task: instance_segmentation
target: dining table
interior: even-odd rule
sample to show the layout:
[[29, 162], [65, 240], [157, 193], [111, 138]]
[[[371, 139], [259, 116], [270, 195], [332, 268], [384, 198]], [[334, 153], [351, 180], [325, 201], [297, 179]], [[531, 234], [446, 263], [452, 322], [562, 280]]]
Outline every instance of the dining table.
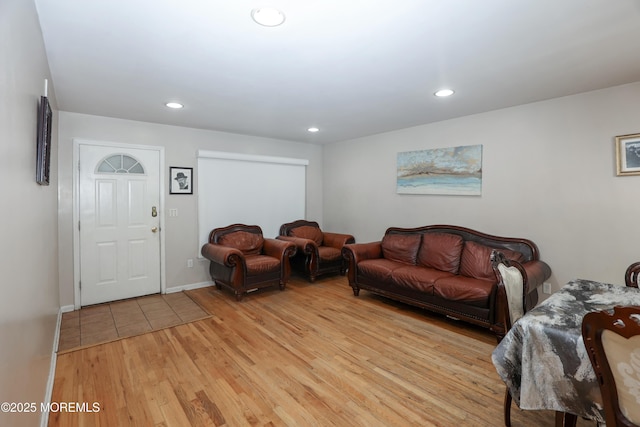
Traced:
[[585, 314], [594, 311], [610, 311], [616, 306], [640, 305], [640, 290], [636, 288], [575, 278], [516, 321], [492, 353], [492, 361], [500, 377], [506, 384], [515, 403], [523, 410], [556, 410], [556, 426], [575, 426], [577, 416], [600, 423], [605, 423], [602, 400], [598, 383], [583, 341], [582, 332], [582, 321]]

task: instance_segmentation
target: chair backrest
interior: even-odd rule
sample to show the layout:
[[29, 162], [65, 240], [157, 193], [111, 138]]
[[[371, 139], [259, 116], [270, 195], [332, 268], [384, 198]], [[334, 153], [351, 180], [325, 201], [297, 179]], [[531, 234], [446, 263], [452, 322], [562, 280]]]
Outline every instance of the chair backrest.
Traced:
[[640, 284], [640, 262], [637, 262], [630, 265], [627, 269], [625, 273], [625, 280], [626, 286], [638, 288]]
[[503, 252], [497, 250], [493, 250], [490, 257], [491, 264], [498, 279], [498, 293], [506, 292], [506, 297], [507, 307], [502, 307], [506, 312], [502, 313], [505, 324], [505, 330], [509, 330], [514, 323], [527, 312], [527, 307], [524, 290], [526, 285], [525, 280], [526, 274], [521, 264], [516, 261], [507, 259]]
[[279, 233], [282, 236], [287, 236], [303, 238], [313, 240], [318, 246], [322, 245], [324, 236], [322, 231], [320, 228], [318, 223], [314, 221], [301, 220], [297, 220], [293, 222], [281, 225]]
[[631, 306], [623, 307], [619, 306], [614, 308], [613, 313], [605, 311], [591, 312], [584, 316], [582, 326], [582, 332], [584, 343], [598, 381], [602, 396], [606, 422], [607, 426], [618, 426], [631, 427], [640, 425], [640, 306]]
[[263, 233], [260, 227], [256, 225], [235, 224], [225, 227], [217, 228], [211, 231], [209, 237], [209, 242], [235, 248], [239, 250], [245, 255], [256, 255], [261, 253], [264, 243]]

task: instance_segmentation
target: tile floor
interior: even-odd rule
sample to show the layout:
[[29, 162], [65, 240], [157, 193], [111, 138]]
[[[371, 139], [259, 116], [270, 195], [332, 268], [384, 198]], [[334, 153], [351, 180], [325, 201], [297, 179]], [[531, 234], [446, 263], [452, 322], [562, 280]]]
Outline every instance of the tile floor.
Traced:
[[183, 292], [164, 294], [159, 294], [85, 307], [72, 312], [63, 313], [61, 322], [58, 352], [66, 351], [80, 347], [106, 342], [125, 337], [132, 336], [208, 317], [208, 313]]

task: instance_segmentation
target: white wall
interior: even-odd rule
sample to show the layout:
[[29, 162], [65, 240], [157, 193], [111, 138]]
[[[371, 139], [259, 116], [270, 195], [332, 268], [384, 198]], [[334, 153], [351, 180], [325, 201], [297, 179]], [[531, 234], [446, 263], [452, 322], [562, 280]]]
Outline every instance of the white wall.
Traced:
[[[640, 133], [640, 83], [628, 85], [494, 111], [325, 146], [324, 192], [325, 229], [350, 232], [361, 242], [379, 240], [388, 226], [410, 227], [441, 223], [465, 226], [491, 234], [529, 238], [538, 244], [543, 259], [550, 264], [553, 271], [551, 282], [554, 291], [572, 278], [584, 278], [613, 283], [623, 283], [624, 271], [629, 264], [639, 260], [640, 176], [615, 177], [614, 139], [616, 135]], [[483, 144], [483, 196], [396, 195], [396, 156], [398, 152], [474, 144]]]
[[[73, 305], [73, 287], [72, 170], [72, 147], [74, 138], [89, 140], [161, 146], [165, 147], [165, 173], [168, 178], [170, 166], [194, 167], [194, 181], [197, 177], [196, 153], [198, 149], [308, 159], [307, 176], [307, 218], [323, 223], [322, 193], [322, 147], [316, 145], [195, 129], [80, 114], [60, 111], [59, 116], [59, 180], [60, 202], [59, 228], [60, 244], [60, 296], [62, 305]], [[168, 288], [210, 281], [208, 273], [208, 261], [199, 259], [199, 248], [197, 232], [197, 190], [200, 185], [234, 185], [230, 182], [202, 183], [195, 181], [194, 195], [169, 195], [167, 184], [165, 199], [166, 279]], [[178, 209], [178, 217], [168, 217], [168, 209]], [[194, 259], [194, 268], [187, 268], [187, 259]]]
[[[36, 135], [37, 106], [44, 89], [44, 79], [51, 81], [36, 10], [32, 0], [1, 0], [0, 6], [0, 181], [4, 184], [2, 188], [2, 208], [0, 212], [0, 274], [3, 294], [0, 300], [0, 402], [44, 402], [50, 365], [57, 314], [59, 309], [57, 255], [57, 167], [53, 161], [49, 186], [41, 186], [35, 183]], [[37, 426], [40, 414], [38, 405], [38, 412], [13, 414], [0, 412], [0, 426]], [[50, 83], [49, 99], [54, 112], [54, 132], [56, 127], [55, 97]], [[57, 142], [55, 135], [52, 140], [55, 159]]]

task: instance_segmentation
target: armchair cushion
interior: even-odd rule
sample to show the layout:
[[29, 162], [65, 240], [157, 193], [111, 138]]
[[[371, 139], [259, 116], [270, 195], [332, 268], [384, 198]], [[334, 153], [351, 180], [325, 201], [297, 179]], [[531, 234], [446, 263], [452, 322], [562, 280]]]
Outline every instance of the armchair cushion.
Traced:
[[219, 238], [218, 242], [220, 245], [232, 247], [238, 249], [246, 256], [261, 254], [264, 243], [264, 239], [262, 235], [243, 231], [237, 231], [223, 235]]
[[247, 270], [247, 275], [252, 276], [263, 275], [261, 274], [276, 272], [280, 269], [280, 260], [271, 256], [263, 255], [252, 255], [245, 258]]
[[290, 236], [307, 239], [314, 241], [316, 245], [321, 246], [323, 242], [323, 233], [320, 228], [306, 225], [290, 229]]
[[320, 246], [318, 249], [318, 255], [321, 261], [337, 261], [342, 259], [341, 249], [336, 248], [327, 246]]

